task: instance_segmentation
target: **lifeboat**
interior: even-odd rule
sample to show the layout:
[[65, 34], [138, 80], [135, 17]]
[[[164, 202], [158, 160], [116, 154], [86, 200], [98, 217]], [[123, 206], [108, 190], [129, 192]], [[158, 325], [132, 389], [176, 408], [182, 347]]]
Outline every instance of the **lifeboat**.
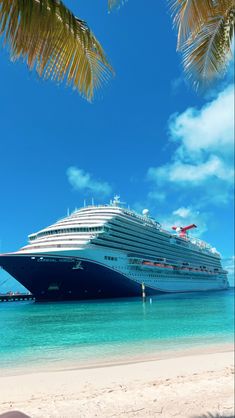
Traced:
[[143, 263], [141, 264], [149, 266], [154, 266], [154, 263], [152, 262], [147, 261], [143, 261]]

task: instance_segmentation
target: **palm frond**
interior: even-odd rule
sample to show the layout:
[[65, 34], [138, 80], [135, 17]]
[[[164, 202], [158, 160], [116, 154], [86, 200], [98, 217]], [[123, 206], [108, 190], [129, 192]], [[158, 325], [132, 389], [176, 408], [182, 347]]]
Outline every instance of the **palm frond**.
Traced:
[[66, 8], [60, 0], [0, 0], [0, 34], [4, 39], [4, 43], [9, 45], [12, 59], [16, 60], [22, 57], [27, 63], [30, 69], [35, 68], [39, 75], [46, 78], [50, 78], [58, 82], [67, 79], [67, 83], [79, 90], [82, 95], [89, 99], [92, 99], [95, 89], [99, 87], [108, 77], [112, 71], [101, 46], [84, 21], [77, 18]]
[[192, 81], [196, 89], [205, 87], [209, 83], [218, 76], [222, 75], [226, 68], [231, 54], [231, 46], [234, 34], [234, 8], [225, 9], [221, 3], [212, 16], [207, 18], [207, 21], [202, 23], [197, 33], [193, 33], [184, 44], [182, 47], [183, 57], [183, 62], [187, 77]]
[[200, 30], [201, 23], [206, 21], [213, 13], [213, 6], [215, 2], [212, 0], [170, 0], [171, 9], [174, 19], [174, 23], [178, 31], [178, 35], [177, 46], [179, 50], [186, 39], [187, 40], [189, 36], [192, 36]]

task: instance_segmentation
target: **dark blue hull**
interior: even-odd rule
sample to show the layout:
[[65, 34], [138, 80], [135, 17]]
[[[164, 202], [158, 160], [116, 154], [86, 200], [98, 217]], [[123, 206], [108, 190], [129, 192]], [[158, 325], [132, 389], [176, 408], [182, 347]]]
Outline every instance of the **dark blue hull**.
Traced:
[[[64, 257], [43, 255], [20, 255], [10, 254], [0, 256], [0, 266], [24, 286], [35, 296], [36, 300], [78, 300], [108, 298], [115, 298], [137, 296], [141, 296], [142, 292], [140, 284], [102, 265], [86, 260], [82, 260], [79, 266], [79, 260], [71, 257]], [[145, 288], [148, 295], [159, 293], [150, 288]]]

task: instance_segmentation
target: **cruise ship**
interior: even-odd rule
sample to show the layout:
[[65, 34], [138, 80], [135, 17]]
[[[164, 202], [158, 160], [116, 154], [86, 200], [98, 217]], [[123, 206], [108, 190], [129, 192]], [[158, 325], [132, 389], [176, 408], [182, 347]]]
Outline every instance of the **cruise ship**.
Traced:
[[197, 226], [193, 224], [185, 227], [173, 227], [171, 232], [164, 230], [158, 222], [151, 217], [146, 208], [141, 215], [127, 208], [120, 202], [119, 196], [115, 196], [109, 205], [92, 205], [81, 208], [50, 226], [30, 235], [28, 245], [15, 252], [0, 255], [0, 266], [15, 278], [33, 294], [37, 300], [76, 300], [141, 296], [144, 289], [146, 296], [162, 292], [183, 292], [221, 290], [228, 288], [227, 272], [222, 268], [220, 254], [208, 244], [194, 237], [187, 235], [189, 230]]

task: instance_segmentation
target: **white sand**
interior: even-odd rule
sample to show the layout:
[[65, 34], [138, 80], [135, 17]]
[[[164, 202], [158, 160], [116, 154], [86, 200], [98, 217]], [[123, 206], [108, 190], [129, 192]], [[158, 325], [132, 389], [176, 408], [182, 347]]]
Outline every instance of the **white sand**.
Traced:
[[[233, 400], [234, 386], [234, 354], [230, 347], [230, 351], [219, 352], [201, 353], [172, 358], [117, 365], [69, 370], [51, 371], [5, 376], [0, 377], [0, 414], [12, 411], [19, 411], [33, 418], [60, 417], [70, 418], [79, 417], [159, 417], [163, 418], [178, 417], [204, 417], [211, 413], [211, 417], [234, 417], [234, 405]], [[227, 346], [224, 350], [228, 350]]]

